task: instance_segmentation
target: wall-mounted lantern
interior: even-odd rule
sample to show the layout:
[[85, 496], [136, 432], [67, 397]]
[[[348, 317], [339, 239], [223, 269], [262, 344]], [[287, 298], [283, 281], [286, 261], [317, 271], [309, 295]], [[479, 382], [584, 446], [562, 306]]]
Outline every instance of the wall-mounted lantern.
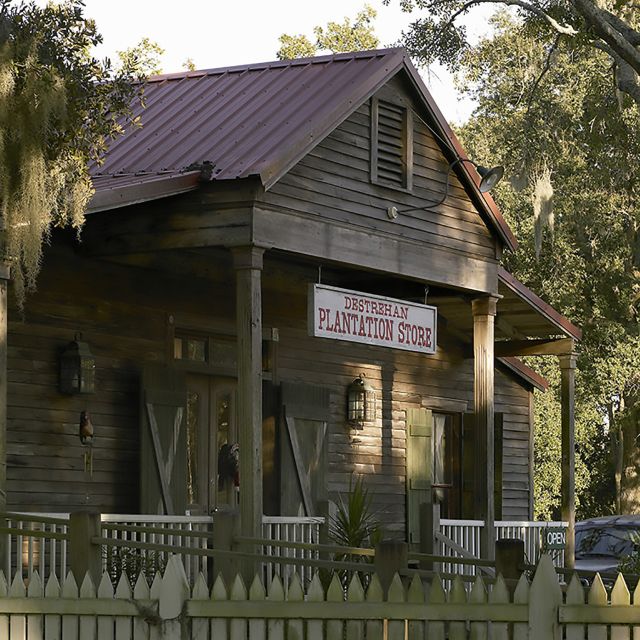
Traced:
[[81, 334], [76, 334], [74, 340], [69, 344], [60, 357], [59, 389], [61, 393], [69, 395], [82, 394], [90, 394], [95, 392], [95, 359], [90, 350], [88, 343], [81, 341]]
[[347, 390], [347, 421], [351, 427], [358, 429], [362, 429], [365, 423], [373, 421], [375, 417], [375, 392], [372, 386], [366, 383], [364, 374], [360, 374], [360, 376], [350, 383]]

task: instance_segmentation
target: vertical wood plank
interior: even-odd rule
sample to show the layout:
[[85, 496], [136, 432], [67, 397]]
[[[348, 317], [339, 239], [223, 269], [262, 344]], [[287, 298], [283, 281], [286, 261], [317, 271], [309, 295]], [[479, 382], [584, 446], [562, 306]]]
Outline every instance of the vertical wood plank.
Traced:
[[[622, 574], [619, 573], [611, 593], [611, 606], [630, 606], [630, 594]], [[612, 625], [610, 638], [613, 640], [629, 640], [630, 636], [630, 630], [628, 626], [616, 625]]]
[[[365, 598], [364, 590], [358, 574], [354, 573], [347, 590], [347, 602], [364, 602]], [[360, 620], [348, 620], [346, 624], [346, 640], [359, 640], [364, 637], [364, 622]]]
[[[17, 640], [25, 640], [26, 636], [26, 617], [21, 614], [14, 614], [10, 616], [10, 637]], [[26, 591], [23, 579], [22, 578], [21, 573], [16, 572], [9, 590], [8, 598], [22, 598], [26, 597]]]
[[[489, 596], [489, 602], [492, 604], [509, 604], [509, 593], [501, 574], [498, 576]], [[492, 622], [489, 626], [489, 636], [490, 640], [509, 640], [509, 627], [508, 623]]]
[[190, 590], [183, 565], [181, 559], [175, 555], [171, 555], [169, 559], [162, 579], [159, 602], [159, 616], [164, 622], [164, 633], [166, 638], [182, 638], [182, 623], [180, 619], [184, 603], [190, 596]]
[[[409, 587], [407, 597], [407, 602], [414, 604], [424, 605], [425, 599], [425, 595], [423, 585], [421, 579], [415, 574]], [[408, 640], [424, 640], [426, 632], [426, 625], [425, 621], [411, 620], [408, 623]]]
[[[99, 616], [97, 622], [98, 640], [113, 640], [114, 636], [114, 624], [112, 616]], [[114, 592], [110, 577], [107, 572], [104, 572], [98, 586], [97, 595], [99, 599], [113, 600]]]
[[[571, 605], [584, 605], [584, 588], [577, 574], [574, 574], [567, 589], [566, 598], [566, 604]], [[568, 625], [565, 625], [565, 636], [566, 640], [584, 640], [585, 636], [585, 626], [582, 624], [572, 624]]]
[[[128, 616], [115, 616], [115, 640], [132, 640], [132, 618]], [[132, 596], [131, 588], [126, 574], [123, 572], [121, 575], [116, 588], [115, 595], [116, 599], [130, 600]]]
[[[62, 615], [62, 640], [79, 640], [78, 616], [66, 615]], [[77, 584], [73, 574], [70, 570], [62, 586], [61, 598], [77, 599], [79, 595]]]
[[562, 594], [558, 580], [551, 558], [548, 554], [543, 554], [538, 565], [529, 595], [529, 628], [530, 640], [560, 640], [561, 630], [558, 621], [558, 607], [562, 602]]
[[[230, 624], [230, 640], [245, 640], [247, 635], [247, 620], [244, 618], [232, 618]], [[230, 601], [247, 601], [247, 590], [242, 578], [238, 573], [234, 580], [230, 590]]]
[[[159, 604], [162, 588], [162, 580], [160, 573], [156, 573], [149, 591], [149, 596], [152, 601], [156, 601], [157, 605], [156, 613], [159, 618]], [[149, 640], [158, 640], [161, 638], [162, 628], [157, 624], [149, 625]]]
[[[487, 594], [482, 577], [480, 575], [476, 578], [469, 597], [469, 602], [473, 604], [485, 604], [487, 601]], [[470, 625], [470, 640], [487, 640], [487, 622], [472, 622]]]
[[[61, 620], [59, 615], [47, 615], [45, 618], [45, 640], [58, 640], [61, 636]], [[60, 597], [61, 590], [59, 582], [55, 573], [52, 573], [49, 578], [45, 590], [45, 598], [51, 598], [56, 599]], [[2, 621], [0, 617], [0, 637], [8, 638], [8, 626], [3, 628]], [[0, 584], [0, 597], [6, 594], [6, 582], [3, 575]]]
[[[228, 636], [228, 623], [226, 619], [212, 619], [210, 622], [210, 636], [212, 640], [227, 640]], [[212, 601], [218, 602], [225, 601], [228, 599], [227, 589], [223, 578], [221, 574], [218, 574], [213, 586], [211, 596]]]
[[[208, 640], [208, 635], [209, 621], [202, 618], [192, 618], [192, 640]], [[209, 600], [209, 591], [203, 576], [200, 572], [193, 589], [192, 598], [194, 600]]]
[[[329, 602], [343, 602], [343, 591], [342, 586], [336, 573], [334, 573], [327, 592], [326, 600]], [[326, 624], [326, 628], [327, 638], [333, 638], [340, 639], [343, 637], [344, 625], [342, 620], [329, 620]]]
[[[525, 574], [522, 574], [515, 589], [513, 601], [517, 604], [528, 604], [529, 601], [530, 587], [529, 583]], [[513, 640], [528, 640], [528, 622], [523, 623], [513, 623]]]
[[[28, 640], [42, 640], [43, 634], [43, 616], [40, 614], [27, 616], [27, 636]], [[27, 596], [30, 598], [41, 598], [44, 594], [43, 585], [38, 571], [35, 571], [31, 577], [27, 591]]]
[[[388, 590], [387, 601], [390, 603], [406, 603], [404, 587], [401, 580], [397, 572], [392, 580]], [[404, 640], [405, 636], [405, 624], [404, 620], [389, 620], [387, 628], [387, 640]]]
[[[268, 590], [268, 600], [275, 602], [284, 602], [285, 596], [283, 585], [279, 576], [275, 575], [272, 580]], [[270, 619], [268, 622], [268, 634], [269, 640], [284, 640], [285, 634], [284, 621], [281, 619]]]
[[[79, 621], [79, 633], [81, 640], [96, 640], [96, 635], [97, 631], [96, 626], [96, 616], [80, 616]], [[86, 573], [80, 589], [80, 598], [88, 601], [95, 600], [96, 596], [96, 591], [93, 582], [89, 573]]]
[[[150, 599], [150, 590], [145, 575], [141, 571], [134, 586], [133, 596], [136, 601], [146, 600]], [[138, 616], [134, 619], [133, 626], [133, 636], [134, 640], [147, 640], [149, 633], [149, 625], [145, 620], [143, 616]]]
[[[374, 574], [367, 589], [366, 600], [369, 603], [381, 603], [383, 600], [383, 591], [381, 583], [377, 575]], [[368, 620], [366, 623], [366, 634], [367, 640], [383, 640], [383, 636], [384, 624], [382, 620]]]
[[[633, 607], [640, 607], [640, 582], [639, 580], [633, 594]], [[633, 640], [640, 640], [640, 626], [633, 626]]]
[[[608, 601], [606, 589], [598, 573], [596, 576], [592, 584], [588, 594], [587, 603], [591, 605], [607, 605]], [[587, 636], [588, 640], [607, 640], [607, 629], [606, 625], [589, 624], [587, 628]]]
[[[324, 590], [317, 572], [312, 579], [308, 590], [307, 599], [310, 602], [320, 602], [324, 601]], [[307, 640], [323, 640], [324, 636], [323, 624], [323, 620], [307, 620]]]
[[[444, 604], [446, 601], [446, 596], [440, 576], [436, 574], [432, 582], [429, 592], [428, 602], [431, 604]], [[429, 640], [445, 640], [445, 622], [429, 621], [427, 627]]]
[[[454, 604], [461, 605], [461, 609], [463, 609], [467, 602], [467, 597], [464, 585], [459, 576], [456, 576], [453, 582], [449, 596], [449, 602]], [[461, 621], [449, 622], [449, 640], [466, 640], [466, 623]]]
[[[263, 619], [251, 619], [249, 622], [249, 636], [250, 640], [266, 640], [266, 621]], [[249, 599], [254, 602], [264, 602], [266, 598], [266, 591], [259, 576], [256, 574], [249, 591]]]

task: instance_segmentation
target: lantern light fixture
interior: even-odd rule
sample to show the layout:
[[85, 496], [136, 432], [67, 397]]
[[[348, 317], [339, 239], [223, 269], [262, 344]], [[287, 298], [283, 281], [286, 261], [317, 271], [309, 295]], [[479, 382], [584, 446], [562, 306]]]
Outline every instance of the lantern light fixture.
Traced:
[[362, 372], [359, 377], [354, 380], [349, 385], [347, 389], [347, 421], [350, 426], [356, 429], [363, 429], [365, 423], [373, 421], [375, 417], [375, 389], [365, 381], [365, 376]]
[[91, 394], [95, 392], [95, 359], [90, 350], [88, 343], [82, 341], [82, 334], [77, 333], [67, 347], [60, 356], [59, 389], [62, 394], [70, 395], [83, 394]]

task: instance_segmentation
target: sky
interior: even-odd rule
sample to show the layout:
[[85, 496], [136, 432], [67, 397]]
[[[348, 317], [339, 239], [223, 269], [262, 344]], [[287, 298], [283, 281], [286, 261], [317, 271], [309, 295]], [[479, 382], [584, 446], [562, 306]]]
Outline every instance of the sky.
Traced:
[[[345, 16], [353, 20], [367, 0], [325, 0], [310, 2], [306, 0], [121, 0], [85, 0], [85, 16], [95, 19], [99, 32], [103, 35], [104, 43], [95, 53], [101, 58], [107, 56], [117, 60], [116, 52], [135, 45], [145, 36], [156, 42], [166, 51], [162, 61], [163, 72], [181, 71], [186, 60], [191, 57], [198, 69], [237, 65], [275, 60], [279, 44], [278, 37], [283, 33], [313, 35], [313, 26], [325, 26], [328, 21], [342, 22]], [[471, 102], [460, 99], [454, 88], [451, 76], [442, 68], [419, 69], [437, 103], [450, 122], [460, 123], [468, 117], [473, 106]], [[400, 11], [399, 0], [391, 0], [390, 6], [384, 6], [381, 0], [368, 0], [378, 13], [374, 26], [382, 47], [396, 44], [402, 32], [416, 18]]]

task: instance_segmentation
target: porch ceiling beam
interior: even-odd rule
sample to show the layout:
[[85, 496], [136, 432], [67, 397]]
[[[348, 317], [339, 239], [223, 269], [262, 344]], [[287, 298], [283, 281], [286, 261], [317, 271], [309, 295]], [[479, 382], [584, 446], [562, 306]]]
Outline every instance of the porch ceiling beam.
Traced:
[[570, 338], [564, 338], [560, 339], [545, 339], [499, 341], [495, 343], [495, 355], [499, 357], [537, 355], [562, 355], [572, 353], [574, 349], [574, 340]]

